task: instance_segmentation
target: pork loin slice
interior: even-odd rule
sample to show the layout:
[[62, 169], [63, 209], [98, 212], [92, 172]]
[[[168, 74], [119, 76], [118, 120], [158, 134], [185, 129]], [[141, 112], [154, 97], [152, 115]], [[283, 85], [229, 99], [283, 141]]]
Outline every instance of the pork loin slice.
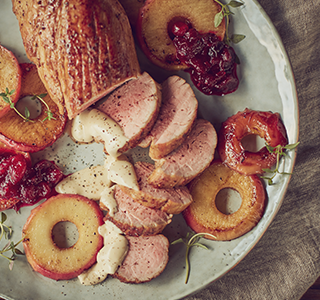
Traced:
[[118, 210], [112, 217], [109, 213], [104, 218], [112, 222], [119, 228], [127, 235], [133, 236], [146, 235], [154, 235], [160, 233], [165, 227], [165, 226], [171, 222], [172, 216], [160, 210], [148, 208], [133, 200], [130, 196], [125, 193], [117, 185], [114, 189], [114, 197], [117, 203]]
[[197, 119], [190, 133], [181, 146], [165, 157], [155, 162], [155, 169], [148, 179], [149, 184], [159, 188], [168, 188], [176, 186], [185, 185], [188, 183], [206, 168], [207, 168], [213, 159], [215, 150], [217, 143], [217, 135], [213, 126], [209, 121], [202, 119]]
[[151, 208], [160, 209], [165, 212], [171, 214], [178, 214], [182, 212], [185, 208], [189, 206], [192, 201], [192, 197], [187, 187], [184, 186], [164, 189], [155, 188], [148, 183], [148, 178], [154, 170], [154, 165], [150, 163], [144, 162], [136, 162], [134, 166], [135, 171], [137, 178], [139, 187], [139, 191], [124, 186], [120, 186], [121, 189], [136, 201], [137, 201], [143, 205]]
[[66, 110], [70, 119], [71, 119], [114, 89], [130, 79], [137, 77], [140, 71], [130, 25], [124, 9], [117, 0], [92, 0], [46, 1], [30, 0], [26, 1], [12, 0], [14, 12], [19, 22], [20, 30], [26, 52], [29, 59], [36, 64], [40, 77], [52, 99], [58, 104], [61, 115]]
[[116, 273], [112, 275], [114, 277], [125, 283], [138, 283], [147, 282], [160, 275], [166, 267], [169, 257], [168, 255], [169, 241], [163, 234], [152, 236], [147, 236], [133, 237], [127, 236], [129, 243], [129, 250], [127, 255], [122, 264], [119, 268]]
[[190, 85], [182, 78], [176, 75], [168, 78], [162, 85], [162, 103], [157, 121], [156, 121], [155, 125], [148, 136], [140, 145], [142, 147], [148, 147], [150, 144], [149, 156], [155, 160], [164, 157], [178, 147], [182, 143], [192, 126], [197, 115], [198, 102]]
[[153, 126], [156, 120], [158, 115], [162, 97], [160, 85], [154, 81], [150, 75], [146, 72], [145, 72], [136, 79], [132, 79], [111, 93], [103, 103], [97, 107], [100, 110], [116, 121], [123, 131], [125, 136], [129, 139], [129, 148], [133, 148], [137, 146], [140, 141], [147, 135]]

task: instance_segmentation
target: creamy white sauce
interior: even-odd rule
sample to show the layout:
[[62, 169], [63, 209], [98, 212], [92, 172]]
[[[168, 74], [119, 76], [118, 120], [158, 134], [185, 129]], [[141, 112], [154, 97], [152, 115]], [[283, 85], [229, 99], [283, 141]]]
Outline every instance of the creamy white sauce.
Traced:
[[90, 110], [86, 110], [73, 119], [71, 130], [71, 134], [76, 141], [89, 143], [95, 140], [102, 141], [104, 144], [106, 152], [112, 156], [116, 157], [121, 154], [117, 151], [126, 145], [128, 138], [124, 134], [120, 126], [112, 119], [104, 113], [96, 109], [92, 109]]
[[69, 194], [76, 194], [84, 196], [93, 200], [99, 200], [103, 191], [111, 186], [111, 181], [110, 181], [108, 172], [105, 166], [92, 166], [79, 171], [72, 174], [67, 177], [60, 182], [55, 188], [58, 193]]
[[110, 221], [106, 221], [104, 225], [100, 226], [98, 229], [99, 234], [103, 236], [104, 240], [104, 245], [102, 249], [98, 252], [97, 257], [97, 262], [90, 268], [82, 273], [78, 277], [82, 285], [94, 285], [99, 283], [103, 281], [107, 278], [108, 274], [114, 274], [122, 263], [127, 253], [128, 249], [128, 242], [121, 230], [117, 227]]
[[114, 186], [110, 188], [106, 188], [103, 192], [100, 199], [100, 207], [102, 210], [106, 210], [110, 216], [114, 216], [118, 209], [117, 203], [114, 197], [114, 187], [116, 186]]
[[[96, 201], [101, 200], [106, 203], [110, 203], [112, 204], [105, 207], [107, 207], [116, 205], [115, 200], [111, 201], [111, 197], [113, 197], [113, 190], [111, 188], [112, 184], [119, 184], [139, 191], [139, 188], [135, 172], [133, 165], [128, 161], [126, 155], [122, 155], [117, 158], [108, 156], [104, 165], [105, 166], [92, 166], [73, 173], [61, 181], [55, 188], [58, 193], [69, 194], [76, 194], [81, 195]], [[112, 211], [116, 211], [113, 207]]]
[[118, 159], [108, 159], [106, 162], [106, 167], [108, 171], [109, 180], [120, 185], [122, 185], [132, 189], [139, 190], [139, 186], [137, 180], [134, 168], [132, 164], [128, 161], [125, 155], [121, 155]]
[[[124, 135], [120, 126], [105, 114], [95, 109], [84, 111], [73, 120], [71, 131], [73, 138], [78, 141], [88, 143], [95, 141], [103, 141], [105, 149], [108, 154], [104, 166], [97, 166], [84, 169], [69, 176], [60, 182], [56, 187], [57, 193], [69, 193], [82, 195], [93, 200], [100, 200], [100, 209], [107, 210], [112, 217], [118, 210], [117, 204], [114, 198], [114, 184], [119, 184], [139, 191], [139, 187], [133, 165], [128, 160], [126, 156], [117, 151], [126, 144], [128, 140]], [[104, 245], [97, 255], [97, 262], [90, 268], [78, 276], [82, 285], [94, 285], [103, 281], [107, 278], [108, 274], [114, 274], [121, 264], [127, 253], [128, 249], [128, 242], [121, 230], [110, 221], [106, 221], [104, 225], [100, 226], [98, 230], [100, 235], [102, 235], [104, 240]]]

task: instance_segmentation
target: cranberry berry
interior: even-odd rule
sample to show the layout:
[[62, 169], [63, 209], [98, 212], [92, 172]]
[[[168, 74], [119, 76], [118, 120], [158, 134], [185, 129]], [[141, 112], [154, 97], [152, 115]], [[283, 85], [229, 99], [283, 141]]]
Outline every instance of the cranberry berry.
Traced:
[[186, 71], [190, 74], [192, 80], [196, 87], [205, 94], [210, 95], [225, 95], [233, 92], [238, 88], [239, 82], [236, 70], [236, 55], [233, 48], [222, 41], [213, 33], [201, 34], [191, 27], [186, 22], [178, 21], [172, 26], [173, 42], [177, 51], [177, 58], [183, 63], [189, 67]]

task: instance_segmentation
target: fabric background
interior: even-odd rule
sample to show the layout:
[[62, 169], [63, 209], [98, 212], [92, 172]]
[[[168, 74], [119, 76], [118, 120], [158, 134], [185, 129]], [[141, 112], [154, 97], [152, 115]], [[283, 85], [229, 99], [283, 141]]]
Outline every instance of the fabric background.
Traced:
[[320, 136], [319, 131], [320, 105], [320, 27], [318, 19], [320, 15], [320, 0], [258, 0], [279, 32], [293, 68], [299, 100], [300, 120], [300, 144], [298, 148], [296, 164], [292, 178], [281, 209], [265, 234], [252, 251], [232, 270], [220, 279], [214, 282], [207, 288], [191, 297], [187, 300], [206, 299], [299, 299], [320, 275], [320, 203], [319, 196]]

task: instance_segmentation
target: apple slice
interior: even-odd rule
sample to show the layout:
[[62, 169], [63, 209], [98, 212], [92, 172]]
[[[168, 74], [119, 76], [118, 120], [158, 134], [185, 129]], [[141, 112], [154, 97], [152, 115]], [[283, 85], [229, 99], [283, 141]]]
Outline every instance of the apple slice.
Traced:
[[[47, 116], [45, 105], [41, 104], [42, 108], [39, 116], [32, 120], [27, 122], [22, 118], [13, 110], [11, 110], [4, 115], [0, 120], [0, 141], [17, 150], [29, 152], [37, 152], [53, 144], [62, 134], [65, 128], [67, 117], [59, 113], [58, 107], [48, 95], [43, 98], [49, 107], [55, 119], [43, 121]], [[30, 96], [46, 94], [47, 92], [38, 74], [35, 64], [20, 64], [22, 72], [22, 77], [20, 95], [19, 99]]]
[[[12, 102], [14, 103], [18, 102], [21, 85], [21, 70], [17, 59], [11, 51], [0, 45], [0, 93], [5, 93], [7, 87], [9, 91], [15, 90], [11, 97]], [[2, 97], [0, 97], [0, 118], [6, 114], [10, 109], [10, 105], [4, 101]]]
[[[260, 179], [257, 175], [253, 175], [247, 176], [239, 173], [229, 168], [220, 161], [216, 160], [199, 176], [189, 185], [190, 192], [194, 200], [187, 209], [183, 211], [183, 215], [189, 227], [197, 233], [208, 233], [214, 235], [216, 239], [225, 241], [237, 238], [252, 230], [258, 223], [262, 217], [267, 203], [266, 194], [264, 187]], [[230, 189], [238, 192], [241, 199], [241, 204], [239, 209], [229, 214], [224, 212], [218, 208], [217, 201], [217, 194], [224, 189]], [[206, 234], [205, 238], [214, 239]]]
[[147, 0], [144, 5], [140, 10], [136, 28], [138, 41], [142, 50], [149, 59], [156, 65], [169, 70], [174, 70], [185, 69], [186, 65], [180, 62], [176, 57], [176, 50], [172, 41], [173, 37], [172, 31], [174, 24], [178, 21], [182, 21], [188, 24], [199, 32], [202, 33], [214, 32], [222, 41], [225, 33], [225, 24], [224, 19], [217, 29], [214, 24], [214, 17], [221, 10], [221, 6], [214, 0], [203, 0], [199, 1], [189, 0]]
[[[77, 195], [60, 194], [49, 199], [34, 209], [32, 211], [23, 228], [23, 244], [26, 256], [28, 261], [34, 270], [47, 277], [56, 280], [66, 280], [76, 277], [95, 263], [97, 254], [103, 245], [103, 238], [98, 232], [98, 227], [103, 224], [103, 215], [97, 203], [85, 197]], [[53, 229], [56, 224], [63, 221], [68, 221], [76, 225], [79, 234], [79, 238], [74, 245], [68, 248], [60, 248], [54, 242], [52, 236]]]

